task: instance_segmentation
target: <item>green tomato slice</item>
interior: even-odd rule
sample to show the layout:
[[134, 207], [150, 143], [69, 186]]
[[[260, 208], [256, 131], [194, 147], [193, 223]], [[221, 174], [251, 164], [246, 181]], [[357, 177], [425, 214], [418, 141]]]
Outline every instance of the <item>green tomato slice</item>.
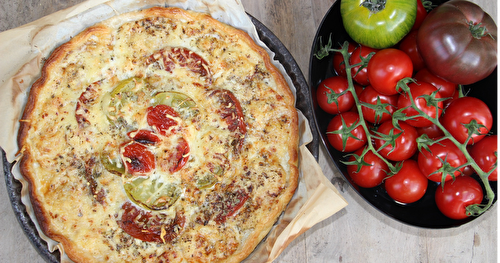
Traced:
[[161, 210], [166, 209], [174, 204], [181, 195], [181, 189], [177, 185], [168, 183], [160, 182], [159, 180], [140, 177], [124, 184], [124, 189], [131, 200], [138, 205], [146, 209], [153, 210]]
[[206, 173], [205, 175], [201, 177], [196, 180], [196, 187], [199, 189], [207, 189], [213, 187], [217, 182], [218, 181], [217, 177], [219, 177], [223, 175], [224, 171], [222, 167], [221, 166], [217, 166], [213, 172]]
[[106, 94], [103, 98], [102, 103], [102, 109], [104, 113], [107, 117], [110, 122], [117, 122], [119, 118], [118, 113], [128, 104], [137, 101], [137, 93], [143, 86], [143, 79], [133, 77], [119, 82], [117, 86], [110, 92]]
[[114, 174], [120, 175], [125, 173], [125, 166], [122, 162], [121, 158], [119, 156], [116, 158], [112, 158], [110, 154], [103, 152], [100, 156], [100, 160], [105, 169]]
[[151, 102], [154, 107], [161, 104], [169, 106], [175, 109], [179, 113], [181, 117], [186, 118], [195, 116], [198, 112], [195, 101], [187, 95], [183, 93], [174, 91], [168, 91], [164, 92], [161, 92], [157, 94], [152, 98]]

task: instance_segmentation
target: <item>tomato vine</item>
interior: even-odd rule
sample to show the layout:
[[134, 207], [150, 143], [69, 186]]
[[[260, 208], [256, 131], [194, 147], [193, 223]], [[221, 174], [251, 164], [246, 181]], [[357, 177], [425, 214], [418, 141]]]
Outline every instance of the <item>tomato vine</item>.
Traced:
[[[495, 169], [488, 171], [483, 171], [471, 156], [467, 150], [467, 142], [471, 139], [473, 134], [477, 134], [480, 128], [484, 127], [484, 125], [479, 124], [474, 120], [467, 124], [464, 124], [468, 131], [468, 137], [466, 141], [462, 143], [455, 139], [449, 131], [440, 123], [438, 111], [442, 109], [438, 106], [438, 102], [442, 102], [449, 98], [438, 98], [435, 92], [429, 95], [418, 96], [426, 100], [427, 106], [434, 106], [436, 113], [434, 118], [430, 116], [416, 105], [413, 97], [408, 86], [409, 83], [416, 82], [411, 78], [404, 78], [398, 82], [397, 89], [399, 93], [405, 93], [409, 98], [412, 103], [410, 107], [418, 113], [412, 116], [408, 116], [403, 112], [406, 108], [399, 109], [392, 114], [392, 122], [395, 129], [400, 129], [399, 122], [422, 117], [428, 120], [438, 127], [445, 135], [438, 139], [431, 139], [424, 134], [417, 138], [418, 151], [429, 151], [429, 147], [434, 144], [438, 144], [445, 140], [449, 140], [460, 149], [467, 159], [466, 163], [458, 167], [454, 167], [448, 164], [446, 158], [440, 158], [443, 165], [436, 173], [442, 172], [442, 176], [441, 185], [444, 186], [445, 178], [449, 175], [455, 180], [455, 172], [463, 170], [464, 167], [469, 166], [474, 170], [479, 177], [486, 191], [485, 197], [487, 200], [487, 204], [475, 204], [467, 206], [466, 213], [469, 216], [477, 216], [483, 213], [489, 209], [493, 203], [495, 196], [494, 192], [489, 184], [488, 177]], [[353, 95], [357, 111], [362, 113], [362, 107], [368, 106], [358, 100], [358, 96], [355, 91], [353, 77], [351, 70], [364, 62], [352, 65], [349, 63], [351, 54], [350, 56], [348, 49], [349, 44], [347, 41], [338, 49], [332, 48], [331, 37], [327, 44], [323, 47], [320, 39], [320, 47], [316, 55], [319, 60], [329, 55], [329, 52], [339, 52], [343, 55], [347, 75], [348, 89]], [[379, 152], [382, 147], [377, 150], [373, 144], [367, 143], [366, 149], [362, 151], [360, 156], [350, 153], [344, 157], [354, 156], [354, 161], [342, 161], [347, 165], [356, 165], [360, 170], [360, 166], [367, 165], [363, 160], [363, 156], [370, 151], [387, 164], [389, 177], [399, 172], [402, 166], [402, 162], [393, 163], [382, 156]], [[371, 132], [371, 127], [368, 126], [363, 114], [359, 114], [359, 121], [354, 125], [349, 127], [347, 131], [342, 131], [342, 133], [349, 132], [360, 125], [365, 131], [367, 139], [368, 143], [381, 136], [380, 134]], [[389, 135], [385, 135], [382, 139], [387, 141], [387, 144], [397, 139], [402, 133], [392, 133]], [[376, 110], [383, 111], [383, 105], [371, 105]], [[462, 87], [459, 87], [460, 92], [460, 96], [464, 96], [462, 93]]]

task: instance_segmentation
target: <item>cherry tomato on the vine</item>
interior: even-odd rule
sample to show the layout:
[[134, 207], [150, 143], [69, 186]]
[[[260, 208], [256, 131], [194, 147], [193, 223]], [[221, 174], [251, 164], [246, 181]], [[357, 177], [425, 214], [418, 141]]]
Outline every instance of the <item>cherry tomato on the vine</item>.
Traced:
[[[355, 65], [363, 62], [361, 58], [366, 59], [367, 59], [372, 52], [375, 53], [379, 50], [362, 45], [358, 45], [352, 53], [349, 61], [351, 65]], [[355, 82], [363, 86], [365, 86], [369, 84], [367, 67], [367, 63], [362, 69], [362, 65], [359, 65], [352, 68], [351, 73]]]
[[411, 77], [413, 74], [413, 66], [411, 58], [404, 52], [398, 49], [392, 48], [386, 48], [388, 49], [383, 49], [374, 54], [370, 60], [369, 60], [367, 68], [368, 80], [371, 86], [380, 93], [386, 95], [394, 95], [398, 94], [396, 87], [398, 82], [402, 79]]
[[435, 194], [435, 200], [439, 210], [446, 216], [453, 219], [463, 219], [469, 217], [466, 213], [466, 207], [473, 204], [481, 204], [483, 197], [483, 191], [480, 184], [474, 179], [468, 176], [462, 176], [455, 179], [445, 182], [444, 185], [438, 187]]
[[[492, 170], [495, 166], [497, 162], [497, 148], [498, 146], [497, 135], [485, 136], [480, 142], [475, 144], [469, 149], [469, 153], [476, 163], [484, 172], [488, 172]], [[493, 181], [497, 181], [497, 168], [489, 175], [488, 180]]]
[[[491, 130], [493, 119], [491, 112], [486, 104], [480, 99], [473, 97], [462, 97], [454, 100], [447, 106], [445, 113], [441, 119], [442, 124], [451, 134], [455, 139], [461, 143], [465, 143], [469, 135], [469, 130], [474, 132], [467, 144], [471, 144], [479, 142]], [[475, 122], [480, 126], [474, 125], [468, 128], [465, 126], [467, 126]]]
[[417, 127], [416, 129], [419, 136], [425, 134], [431, 139], [438, 138], [444, 136], [444, 132], [436, 125], [435, 124], [431, 124], [431, 125], [424, 127]]
[[[371, 188], [380, 185], [386, 176], [389, 169], [386, 163], [372, 152], [368, 151], [363, 157], [363, 161], [369, 165], [364, 165], [359, 167], [359, 171], [357, 165], [347, 165], [347, 170], [349, 175], [355, 184], [361, 187], [366, 188]], [[349, 157], [349, 162], [355, 161], [357, 157], [360, 157], [363, 152], [365, 148], [362, 148], [357, 150], [354, 154]]]
[[417, 81], [426, 82], [431, 84], [435, 86], [440, 94], [442, 98], [446, 98], [450, 97], [451, 98], [455, 93], [458, 87], [458, 85], [454, 83], [445, 80], [440, 77], [437, 76], [432, 73], [426, 68], [423, 68], [417, 72], [414, 77]]
[[454, 178], [449, 174], [453, 174], [456, 178], [461, 175], [465, 168], [464, 165], [468, 162], [463, 152], [449, 139], [444, 139], [429, 146], [429, 150], [422, 148], [418, 156], [418, 161], [419, 167], [423, 174], [430, 180], [436, 182], [443, 182], [443, 172], [447, 174], [444, 179], [445, 182]]
[[[343, 55], [339, 52], [335, 52], [332, 60], [333, 67], [337, 75], [340, 76], [346, 77], [347, 76], [345, 68], [345, 64]], [[352, 43], [348, 43], [348, 52], [350, 56], [356, 47], [353, 43]]]
[[[374, 145], [378, 152], [385, 158], [394, 161], [403, 161], [413, 156], [417, 150], [417, 144], [416, 140], [419, 135], [414, 127], [403, 122], [398, 123], [401, 129], [394, 127], [392, 121], [388, 120], [380, 125], [376, 133], [374, 141]], [[382, 139], [378, 137], [385, 138], [387, 135], [388, 139]]]
[[392, 117], [392, 113], [396, 111], [397, 107], [398, 99], [399, 95], [384, 95], [378, 92], [370, 86], [366, 86], [359, 96], [359, 100], [362, 105], [361, 109], [364, 119], [369, 122], [374, 124], [378, 124], [384, 122]]
[[[438, 109], [436, 112], [436, 106], [428, 105], [428, 101], [424, 96], [428, 96], [427, 98], [432, 99], [432, 98], [439, 99], [442, 97], [437, 91], [436, 87], [431, 84], [424, 82], [417, 82], [415, 83], [410, 83], [408, 86], [413, 99], [413, 101], [417, 108], [423, 111], [424, 113], [432, 118], [438, 118], [442, 114], [443, 102], [441, 101], [435, 101]], [[403, 112], [408, 117], [415, 116], [419, 114], [417, 110], [412, 107], [412, 102], [408, 94], [404, 93], [399, 96], [397, 107], [400, 109], [407, 107]], [[419, 116], [414, 118], [406, 120], [407, 123], [415, 127], [425, 127], [431, 125], [432, 121], [423, 116]]]
[[416, 30], [420, 28], [420, 26], [424, 20], [427, 15], [427, 11], [422, 1], [427, 1], [425, 0], [417, 0], [417, 10], [415, 22], [411, 30]]
[[428, 184], [428, 180], [422, 173], [419, 169], [418, 165], [416, 161], [411, 159], [409, 159], [402, 162], [402, 167], [397, 173], [386, 179], [384, 185], [388, 195], [396, 201], [403, 203], [411, 203], [415, 202], [419, 200], [425, 195], [427, 188]]
[[411, 59], [413, 66], [413, 71], [418, 71], [426, 66], [418, 50], [418, 47], [416, 43], [416, 39], [417, 37], [418, 31], [412, 31], [407, 35], [403, 39], [399, 44], [399, 49], [406, 53]]
[[352, 94], [348, 89], [348, 80], [344, 77], [338, 76], [334, 76], [326, 79], [321, 82], [317, 89], [316, 94], [318, 104], [321, 109], [330, 114], [338, 114], [350, 110], [355, 104], [354, 98]]
[[327, 138], [330, 144], [336, 149], [343, 152], [351, 152], [357, 150], [365, 145], [367, 141], [367, 137], [365, 132], [362, 126], [358, 125], [359, 121], [359, 114], [354, 112], [345, 112], [335, 116], [329, 123], [327, 127]]

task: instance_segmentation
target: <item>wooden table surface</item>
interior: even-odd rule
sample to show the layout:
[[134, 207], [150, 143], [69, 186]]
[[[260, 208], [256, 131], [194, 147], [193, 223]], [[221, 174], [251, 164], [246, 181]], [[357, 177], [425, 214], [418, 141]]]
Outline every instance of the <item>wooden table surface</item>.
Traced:
[[[275, 262], [299, 263], [314, 262], [452, 262], [497, 262], [497, 205], [484, 215], [470, 223], [457, 228], [441, 230], [422, 229], [406, 225], [389, 218], [369, 205], [353, 191], [351, 187], [344, 183], [339, 172], [325, 154], [325, 150], [321, 146], [320, 151], [319, 162], [327, 178], [331, 179], [349, 203], [347, 207], [309, 230], [292, 242]], [[247, 12], [255, 17], [274, 33], [290, 51], [307, 79], [310, 51], [315, 33], [323, 17], [335, 0], [242, 0]], [[0, 180], [0, 228], [0, 262], [28, 262], [33, 263], [44, 262], [24, 234], [15, 217], [7, 195], [4, 181]], [[1, 0], [0, 5], [0, 31], [11, 29], [70, 6], [82, 2], [82, 0]], [[473, 0], [486, 10], [497, 22], [497, 0]]]

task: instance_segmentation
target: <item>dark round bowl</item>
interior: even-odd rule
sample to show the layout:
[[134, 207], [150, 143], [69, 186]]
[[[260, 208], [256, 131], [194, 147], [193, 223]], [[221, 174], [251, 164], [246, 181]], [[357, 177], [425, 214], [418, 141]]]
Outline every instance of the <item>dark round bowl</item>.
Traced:
[[[383, 185], [372, 188], [362, 188], [354, 184], [347, 172], [346, 167], [341, 161], [346, 160], [345, 153], [336, 150], [329, 144], [325, 133], [328, 123], [334, 116], [325, 112], [319, 108], [316, 98], [316, 88], [324, 79], [336, 75], [332, 65], [333, 53], [319, 61], [314, 54], [320, 43], [320, 38], [325, 45], [331, 35], [334, 48], [340, 48], [341, 44], [347, 41], [353, 42], [346, 32], [344, 28], [340, 13], [340, 0], [337, 0], [328, 11], [319, 27], [313, 42], [310, 59], [309, 76], [310, 93], [313, 104], [314, 119], [323, 144], [326, 148], [328, 154], [344, 177], [361, 197], [379, 211], [396, 220], [412, 226], [435, 229], [456, 227], [472, 221], [478, 217], [471, 217], [461, 220], [453, 220], [443, 215], [438, 209], [434, 200], [434, 196], [438, 183], [429, 182], [428, 188], [424, 197], [415, 203], [403, 204], [395, 202], [385, 191]], [[497, 69], [491, 75], [482, 81], [464, 87], [468, 95], [479, 98], [487, 104], [492, 112], [494, 120], [492, 133], [497, 134]], [[489, 182], [496, 196], [497, 190], [497, 182]], [[434, 5], [445, 2], [444, 0], [433, 0]]]

